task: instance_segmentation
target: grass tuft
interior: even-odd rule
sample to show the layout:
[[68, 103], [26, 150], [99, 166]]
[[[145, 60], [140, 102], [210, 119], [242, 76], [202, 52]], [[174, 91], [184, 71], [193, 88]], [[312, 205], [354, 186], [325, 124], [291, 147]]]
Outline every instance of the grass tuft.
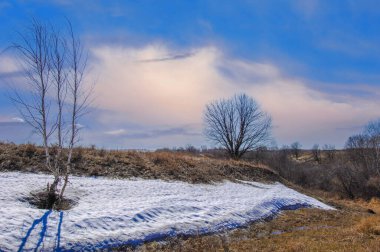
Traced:
[[380, 235], [380, 216], [368, 216], [370, 217], [363, 218], [356, 226], [357, 231], [364, 234], [369, 235]]

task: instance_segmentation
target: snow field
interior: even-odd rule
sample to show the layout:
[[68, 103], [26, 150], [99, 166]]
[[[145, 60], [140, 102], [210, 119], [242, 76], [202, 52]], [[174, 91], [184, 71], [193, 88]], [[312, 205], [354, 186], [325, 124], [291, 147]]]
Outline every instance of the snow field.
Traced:
[[37, 250], [48, 251], [62, 251], [69, 250], [92, 251], [98, 249], [129, 244], [137, 245], [143, 242], [165, 238], [170, 236], [200, 234], [221, 231], [246, 225], [250, 222], [270, 217], [285, 209], [296, 209], [302, 207], [314, 207], [329, 210], [333, 208], [315, 199], [297, 192], [279, 183], [269, 184], [242, 181], [241, 183], [225, 182], [211, 185], [199, 184], [190, 184], [183, 182], [168, 182], [160, 180], [127, 179], [123, 180], [104, 178], [80, 177], [72, 177], [65, 196], [78, 201], [77, 205], [70, 210], [62, 212], [35, 209], [22, 199], [27, 196], [31, 190], [37, 190], [53, 180], [49, 175], [18, 173], [0, 173], [0, 251], [14, 251], [18, 250], [31, 251]]

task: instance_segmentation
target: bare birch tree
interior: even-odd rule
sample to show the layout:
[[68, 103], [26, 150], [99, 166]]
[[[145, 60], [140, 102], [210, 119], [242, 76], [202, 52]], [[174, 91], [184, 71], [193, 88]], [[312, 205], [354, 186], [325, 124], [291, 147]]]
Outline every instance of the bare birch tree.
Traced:
[[270, 139], [271, 127], [271, 117], [260, 109], [259, 105], [251, 98], [244, 94], [240, 94], [228, 99], [223, 99], [215, 101], [207, 105], [204, 113], [205, 131], [206, 137], [210, 140], [226, 149], [231, 158], [235, 159], [239, 159], [248, 151], [267, 144]]
[[72, 155], [75, 145], [79, 140], [79, 129], [78, 124], [79, 120], [87, 111], [91, 89], [87, 89], [84, 85], [84, 79], [86, 71], [87, 56], [80, 41], [74, 34], [71, 23], [68, 21], [64, 31], [56, 30], [53, 26], [42, 23], [34, 19], [27, 31], [19, 33], [20, 40], [12, 45], [16, 52], [20, 63], [25, 73], [26, 91], [21, 92], [16, 89], [12, 98], [22, 117], [34, 130], [40, 136], [45, 152], [45, 165], [55, 178], [48, 188], [46, 208], [57, 208], [63, 197], [64, 193], [72, 167]]
[[85, 52], [80, 40], [74, 34], [71, 23], [69, 21], [69, 57], [68, 61], [69, 65], [69, 79], [68, 83], [69, 95], [71, 98], [70, 124], [68, 144], [68, 151], [65, 174], [64, 175], [64, 183], [59, 198], [62, 198], [68, 182], [68, 178], [72, 168], [72, 156], [74, 147], [79, 140], [78, 134], [80, 129], [78, 122], [81, 117], [88, 112], [89, 99], [91, 94], [91, 89], [84, 89], [83, 84], [87, 63], [87, 55]]

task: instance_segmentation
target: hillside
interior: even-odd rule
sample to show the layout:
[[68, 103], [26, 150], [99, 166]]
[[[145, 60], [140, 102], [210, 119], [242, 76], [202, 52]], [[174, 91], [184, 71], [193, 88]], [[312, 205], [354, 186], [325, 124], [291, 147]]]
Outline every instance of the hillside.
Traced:
[[192, 184], [185, 182], [139, 179], [116, 179], [72, 176], [65, 196], [75, 202], [70, 210], [56, 211], [33, 208], [26, 200], [30, 191], [34, 191], [51, 180], [49, 175], [12, 172], [0, 173], [0, 184], [5, 187], [0, 192], [0, 246], [0, 250], [11, 251], [33, 250], [78, 251], [97, 251], [101, 249], [108, 249], [126, 245], [134, 247], [150, 241], [158, 241], [180, 236], [191, 236], [218, 233], [246, 226], [250, 223], [270, 219], [283, 210], [309, 207], [333, 211], [331, 207], [315, 199], [295, 191], [279, 183], [268, 184], [242, 181], [235, 183], [226, 181], [212, 184]]
[[[73, 163], [74, 163], [73, 175], [96, 176], [103, 176], [117, 178], [128, 178], [135, 177], [149, 179], [178, 180], [193, 183], [205, 183], [216, 182], [224, 180], [244, 180], [268, 182], [271, 181], [280, 181], [281, 179], [277, 174], [267, 167], [262, 165], [254, 165], [249, 162], [217, 159], [201, 156], [196, 156], [188, 154], [165, 152], [151, 152], [104, 150], [100, 150], [93, 148], [77, 148], [74, 153]], [[44, 166], [44, 153], [42, 148], [29, 144], [24, 145], [6, 144], [0, 144], [0, 171], [42, 172], [44, 173], [48, 172]]]
[[[380, 201], [375, 198], [370, 201], [343, 199], [332, 191], [324, 191], [292, 184], [264, 165], [258, 165], [251, 162], [218, 159], [207, 156], [163, 151], [153, 152], [99, 150], [94, 148], [76, 148], [74, 158], [75, 170], [68, 191], [68, 196], [77, 202], [72, 209], [62, 214], [45, 212], [40, 209], [30, 208], [27, 202], [20, 200], [28, 196], [30, 190], [37, 190], [48, 181], [46, 175], [29, 173], [47, 173], [44, 167], [43, 149], [30, 144], [24, 145], [4, 144], [0, 145], [0, 171], [3, 177], [2, 198], [7, 204], [0, 212], [4, 228], [13, 227], [13, 237], [5, 237], [15, 246], [21, 246], [20, 238], [28, 234], [29, 227], [31, 236], [23, 246], [33, 246], [37, 244], [45, 214], [47, 233], [42, 236], [49, 246], [57, 246], [54, 233], [62, 227], [61, 244], [70, 247], [70, 237], [75, 237], [77, 232], [81, 233], [81, 227], [75, 225], [79, 219], [83, 228], [93, 231], [95, 235], [84, 236], [88, 242], [86, 246], [93, 246], [92, 240], [100, 246], [111, 244], [113, 250], [120, 251], [222, 251], [376, 251], [380, 244]], [[124, 243], [114, 239], [108, 240], [110, 234], [119, 229], [134, 216], [136, 220], [130, 223], [135, 231], [128, 229], [134, 239]], [[184, 219], [186, 219], [175, 232], [170, 230], [166, 233], [155, 232], [153, 226], [160, 230], [167, 224], [175, 226]], [[17, 217], [9, 217], [16, 205], [20, 208], [16, 211], [28, 213]], [[153, 236], [139, 236], [141, 230], [149, 231]], [[325, 204], [333, 207], [338, 211], [325, 211]], [[172, 210], [187, 205], [187, 210]], [[313, 208], [297, 209], [301, 207], [322, 207], [318, 209]], [[20, 230], [19, 223], [28, 223]], [[146, 183], [157, 183], [153, 186], [146, 186]], [[317, 175], [307, 180], [319, 179]], [[274, 181], [279, 181], [287, 186], [280, 185]], [[117, 213], [112, 213], [111, 209], [117, 209]], [[255, 201], [262, 196], [263, 201]], [[315, 198], [324, 203], [316, 203]], [[35, 227], [31, 224], [39, 220]], [[64, 220], [63, 224], [59, 224], [60, 219]], [[88, 218], [88, 212], [92, 217]]]

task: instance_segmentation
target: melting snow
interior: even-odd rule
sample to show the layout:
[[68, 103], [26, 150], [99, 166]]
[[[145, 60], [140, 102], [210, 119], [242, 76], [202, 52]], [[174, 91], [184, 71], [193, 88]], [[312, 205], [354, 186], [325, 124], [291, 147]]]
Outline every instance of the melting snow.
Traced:
[[146, 241], [161, 239], [169, 236], [199, 234], [222, 231], [228, 229], [244, 226], [250, 222], [259, 220], [273, 216], [281, 210], [305, 207], [314, 207], [329, 210], [333, 208], [315, 199], [299, 193], [279, 183], [267, 184], [252, 182], [233, 183], [229, 182], [218, 183], [213, 185], [195, 185], [182, 182], [167, 182], [160, 180], [148, 180], [136, 179], [120, 180], [104, 178], [80, 177], [71, 177], [71, 183], [67, 191], [66, 197], [78, 200], [78, 204], [70, 210], [63, 212], [41, 210], [33, 208], [27, 202], [20, 200], [31, 192], [52, 181], [52, 176], [37, 174], [13, 173], [0, 173], [0, 250], [10, 251], [21, 250], [27, 251], [38, 250], [52, 251], [79, 250], [93, 250], [129, 244], [136, 245]]

